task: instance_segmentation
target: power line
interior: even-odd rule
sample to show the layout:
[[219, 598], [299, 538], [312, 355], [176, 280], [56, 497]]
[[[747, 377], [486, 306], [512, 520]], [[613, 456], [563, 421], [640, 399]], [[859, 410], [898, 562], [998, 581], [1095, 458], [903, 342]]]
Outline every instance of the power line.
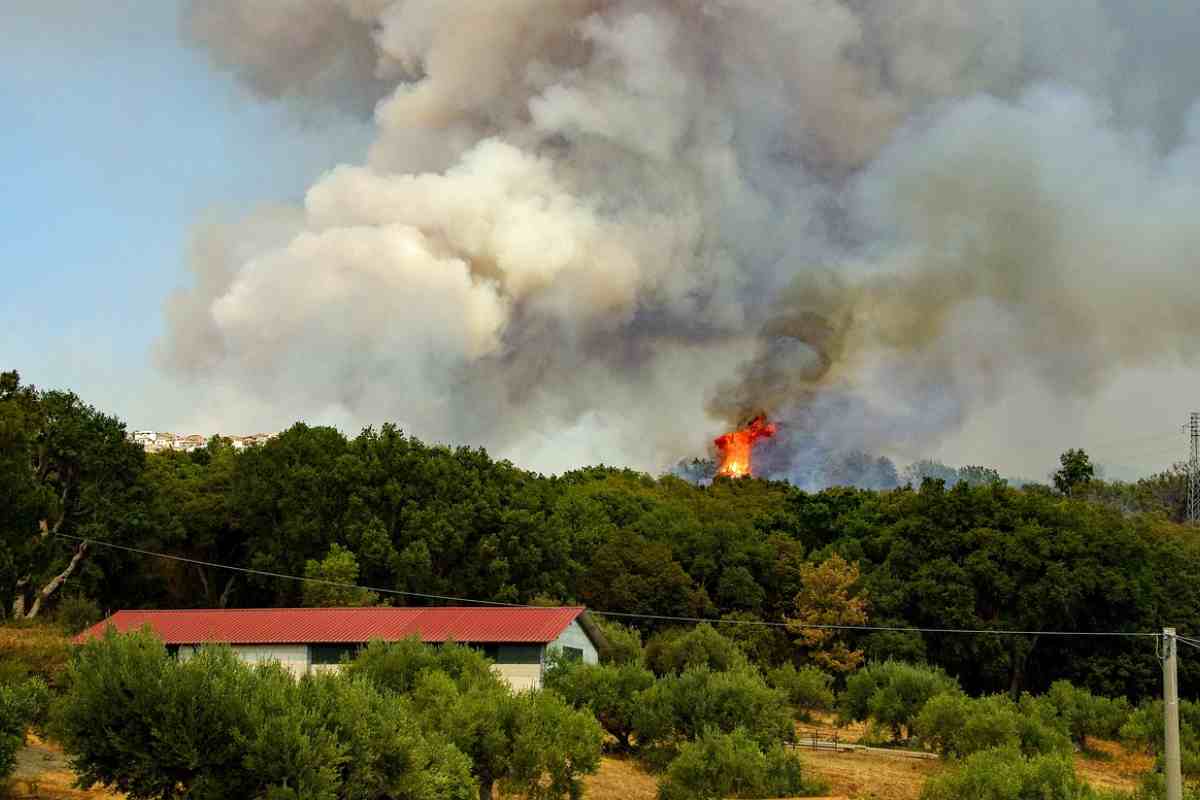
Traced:
[[90, 545], [95, 544], [132, 553], [169, 560], [265, 577], [306, 582], [342, 588], [363, 590], [379, 593], [406, 596], [419, 598], [510, 607], [527, 607], [520, 604], [414, 592], [378, 587], [363, 586], [356, 584], [306, 576], [300, 576], [201, 560], [188, 557], [162, 553], [100, 540], [59, 533], [59, 537], [86, 543]]
[[[743, 620], [601, 611], [589, 608], [587, 613], [607, 617], [698, 624], [702, 623], [817, 630], [842, 630], [864, 632], [902, 632], [971, 635], [1017, 636], [1054, 636], [1132, 638], [1159, 637], [1159, 633], [1103, 631], [1099, 632], [1077, 631], [1021, 630], [947, 628], [908, 626], [885, 626], [818, 624], [799, 625], [765, 620]], [[298, 581], [349, 589], [424, 599], [516, 608], [535, 608], [539, 606], [399, 590], [283, 573], [225, 564], [152, 551], [121, 544], [60, 533], [59, 537], [146, 556], [271, 578]]]
[[1193, 639], [1177, 634], [1176, 633], [1175, 638], [1181, 642], [1197, 649], [1200, 649], [1200, 640]]

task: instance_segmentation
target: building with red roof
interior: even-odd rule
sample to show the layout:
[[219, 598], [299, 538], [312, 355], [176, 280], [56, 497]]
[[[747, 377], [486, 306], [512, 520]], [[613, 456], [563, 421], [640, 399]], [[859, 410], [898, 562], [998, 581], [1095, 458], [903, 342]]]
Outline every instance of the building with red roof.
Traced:
[[149, 628], [174, 653], [185, 659], [206, 643], [228, 645], [247, 662], [277, 661], [299, 675], [315, 669], [332, 668], [372, 640], [395, 641], [415, 636], [432, 645], [452, 641], [479, 648], [495, 662], [495, 668], [516, 690], [539, 686], [547, 656], [556, 649], [591, 664], [597, 662], [601, 636], [582, 607], [447, 607], [413, 608], [343, 608], [215, 609], [177, 610], [121, 610], [75, 637], [78, 644], [102, 635], [109, 627], [120, 633]]

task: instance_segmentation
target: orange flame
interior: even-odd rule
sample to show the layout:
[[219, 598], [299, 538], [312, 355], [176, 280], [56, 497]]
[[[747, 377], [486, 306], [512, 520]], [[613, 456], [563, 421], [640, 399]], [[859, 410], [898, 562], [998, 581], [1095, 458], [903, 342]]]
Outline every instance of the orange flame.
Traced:
[[777, 425], [768, 422], [765, 416], [760, 414], [750, 421], [745, 427], [718, 437], [714, 442], [721, 456], [721, 463], [717, 475], [734, 478], [745, 477], [752, 473], [751, 457], [753, 446], [758, 440], [771, 437], [777, 432]]

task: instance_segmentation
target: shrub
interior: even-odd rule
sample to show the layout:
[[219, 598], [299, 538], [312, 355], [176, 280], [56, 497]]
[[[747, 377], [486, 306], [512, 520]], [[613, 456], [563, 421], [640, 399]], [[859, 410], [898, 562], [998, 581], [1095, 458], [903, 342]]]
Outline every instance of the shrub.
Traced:
[[816, 794], [825, 790], [818, 782], [805, 779], [802, 764], [794, 754], [786, 753], [778, 743], [764, 753], [751, 735], [741, 728], [729, 733], [706, 732], [695, 741], [683, 745], [678, 756], [670, 765], [659, 787], [659, 800], [719, 800], [723, 798], [765, 798]]
[[410, 699], [428, 728], [438, 731], [469, 757], [472, 773], [479, 786], [479, 798], [490, 798], [497, 781], [508, 795], [519, 794], [537, 800], [554, 800], [565, 797], [576, 798], [582, 791], [580, 776], [598, 769], [603, 731], [591, 714], [570, 708], [556, 693], [545, 691], [514, 694], [501, 683], [478, 683], [461, 688], [445, 673], [429, 672], [422, 675]]
[[575, 708], [585, 708], [593, 714], [606, 732], [615, 738], [619, 748], [625, 751], [631, 750], [643, 693], [655, 683], [654, 675], [636, 663], [591, 665], [578, 662], [557, 661], [545, 673], [545, 688], [556, 692]]
[[679, 674], [690, 668], [703, 666], [713, 671], [724, 671], [748, 665], [746, 657], [734, 641], [724, 636], [709, 624], [704, 623], [687, 630], [671, 630], [658, 634], [647, 643], [645, 650], [645, 660], [648, 667], [658, 675]]
[[762, 747], [794, 739], [794, 724], [784, 692], [768, 686], [756, 670], [746, 667], [726, 672], [714, 672], [705, 667], [691, 668], [681, 675], [663, 678], [643, 693], [641, 706], [634, 718], [638, 733], [648, 743], [676, 744], [699, 737], [706, 731], [730, 733], [741, 728]]
[[643, 646], [640, 632], [636, 629], [597, 617], [596, 623], [600, 629], [604, 639], [604, 644], [600, 651], [601, 663], [612, 664], [641, 663], [643, 656]]
[[797, 669], [792, 663], [770, 671], [767, 676], [770, 686], [785, 691], [792, 706], [801, 718], [807, 718], [811, 711], [823, 711], [831, 709], [834, 703], [834, 696], [832, 688], [833, 677], [812, 666], [807, 666]]
[[396, 642], [371, 641], [346, 668], [347, 676], [365, 678], [379, 688], [401, 694], [412, 691], [422, 673], [436, 671], [446, 673], [457, 683], [463, 686], [480, 682], [499, 682], [490, 668], [490, 662], [481, 654], [465, 646], [450, 642], [436, 648], [429, 646], [415, 636]]
[[[1127, 747], [1138, 748], [1161, 758], [1164, 750], [1164, 712], [1162, 700], [1157, 700], [1144, 703], [1129, 714], [1119, 731], [1119, 737]], [[1185, 775], [1200, 776], [1200, 703], [1180, 700], [1180, 738], [1182, 762], [1182, 769]]]
[[1035, 798], [1039, 800], [1089, 800], [1095, 796], [1091, 789], [1076, 775], [1070, 757], [1060, 754], [1045, 754], [1026, 758], [1016, 750], [1003, 748], [980, 751], [968, 757], [959, 769], [932, 777], [926, 783], [920, 796], [921, 800], [1025, 800]]
[[980, 751], [1000, 747], [1017, 750], [1026, 755], [1069, 751], [1069, 742], [1065, 734], [1040, 718], [1024, 713], [1007, 695], [997, 695], [976, 699], [968, 698], [960, 692], [946, 692], [929, 699], [913, 722], [913, 730], [923, 743], [945, 755], [964, 757]]
[[0, 781], [10, 775], [14, 769], [16, 753], [24, 744], [26, 729], [44, 720], [49, 695], [46, 684], [38, 678], [32, 678], [20, 682], [0, 683]]
[[70, 595], [65, 597], [59, 602], [55, 616], [56, 621], [68, 635], [75, 635], [100, 621], [103, 617], [100, 607], [94, 600], [78, 595]]
[[1125, 698], [1114, 699], [1096, 696], [1086, 689], [1074, 687], [1069, 681], [1054, 682], [1046, 694], [1028, 701], [1029, 709], [1048, 721], [1054, 720], [1068, 733], [1072, 741], [1082, 748], [1086, 746], [1086, 737], [1116, 738], [1132, 712]]
[[841, 718], [858, 721], [873, 719], [891, 730], [893, 739], [898, 740], [928, 700], [939, 693], [959, 690], [957, 682], [938, 668], [893, 661], [886, 661], [879, 664], [869, 665], [850, 676], [839, 701]]
[[175, 661], [149, 632], [122, 636], [112, 632], [81, 647], [70, 668], [67, 693], [56, 707], [54, 727], [84, 788], [102, 784], [126, 793], [131, 800], [244, 797], [349, 799], [418, 798], [469, 800], [476, 794], [465, 756], [439, 738], [426, 738], [406, 703], [366, 682], [335, 674], [308, 676], [298, 681], [278, 664], [250, 668], [226, 648], [206, 649], [187, 661]]

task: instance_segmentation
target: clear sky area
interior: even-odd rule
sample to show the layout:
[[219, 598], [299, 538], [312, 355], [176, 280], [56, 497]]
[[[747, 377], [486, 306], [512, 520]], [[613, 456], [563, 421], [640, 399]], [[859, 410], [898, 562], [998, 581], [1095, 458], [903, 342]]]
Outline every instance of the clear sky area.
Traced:
[[[549, 472], [602, 461], [658, 472], [695, 455], [748, 412], [770, 407], [797, 435], [794, 475], [832, 451], [886, 453], [900, 465], [921, 458], [995, 466], [1009, 476], [1044, 480], [1064, 449], [1083, 446], [1116, 478], [1148, 474], [1187, 456], [1181, 426], [1200, 404], [1196, 365], [1192, 199], [1200, 180], [1200, 117], [1188, 76], [1200, 19], [1188, 3], [1153, 0], [1158, 12], [1129, 21], [1125, 4], [1025, 3], [1025, 27], [1000, 29], [1006, 3], [965, 3], [971, 14], [925, 20], [935, 5], [718, 4], [726, 15], [714, 28], [667, 3], [656, 16], [619, 2], [593, 17], [571, 17], [571, 2], [498, 14], [490, 3], [250, 2], [184, 5], [184, 0], [6, 0], [0, 8], [0, 366], [43, 388], [68, 388], [137, 429], [234, 434], [277, 430], [298, 419], [356, 430], [391, 420], [427, 440], [484, 445], [497, 455]], [[236, 241], [202, 234], [209, 222], [249, 220], [255, 236], [276, 236], [251, 259], [194, 258], [195, 250]], [[865, 48], [893, 67], [895, 87], [844, 77], [874, 59], [838, 60]], [[296, 229], [282, 237], [256, 214], [286, 205]], [[841, 332], [838, 319], [883, 321]], [[819, 303], [822, 323], [814, 330], [805, 303]]]
[[153, 343], [163, 333], [162, 305], [169, 292], [189, 282], [184, 256], [194, 227], [208, 217], [227, 218], [261, 203], [297, 202], [317, 175], [340, 161], [360, 159], [368, 141], [367, 120], [303, 118], [294, 110], [256, 100], [179, 36], [178, 4], [172, 0], [105, 2], [102, 16], [90, 0], [16, 1], [0, 10], [0, 101], [3, 117], [3, 192], [0, 196], [0, 268], [5, 286], [0, 295], [0, 363], [20, 370], [24, 380], [48, 387], [69, 387], [97, 406], [121, 415], [133, 427], [169, 427], [187, 423], [195, 415], [187, 391], [159, 373], [150, 359]]

